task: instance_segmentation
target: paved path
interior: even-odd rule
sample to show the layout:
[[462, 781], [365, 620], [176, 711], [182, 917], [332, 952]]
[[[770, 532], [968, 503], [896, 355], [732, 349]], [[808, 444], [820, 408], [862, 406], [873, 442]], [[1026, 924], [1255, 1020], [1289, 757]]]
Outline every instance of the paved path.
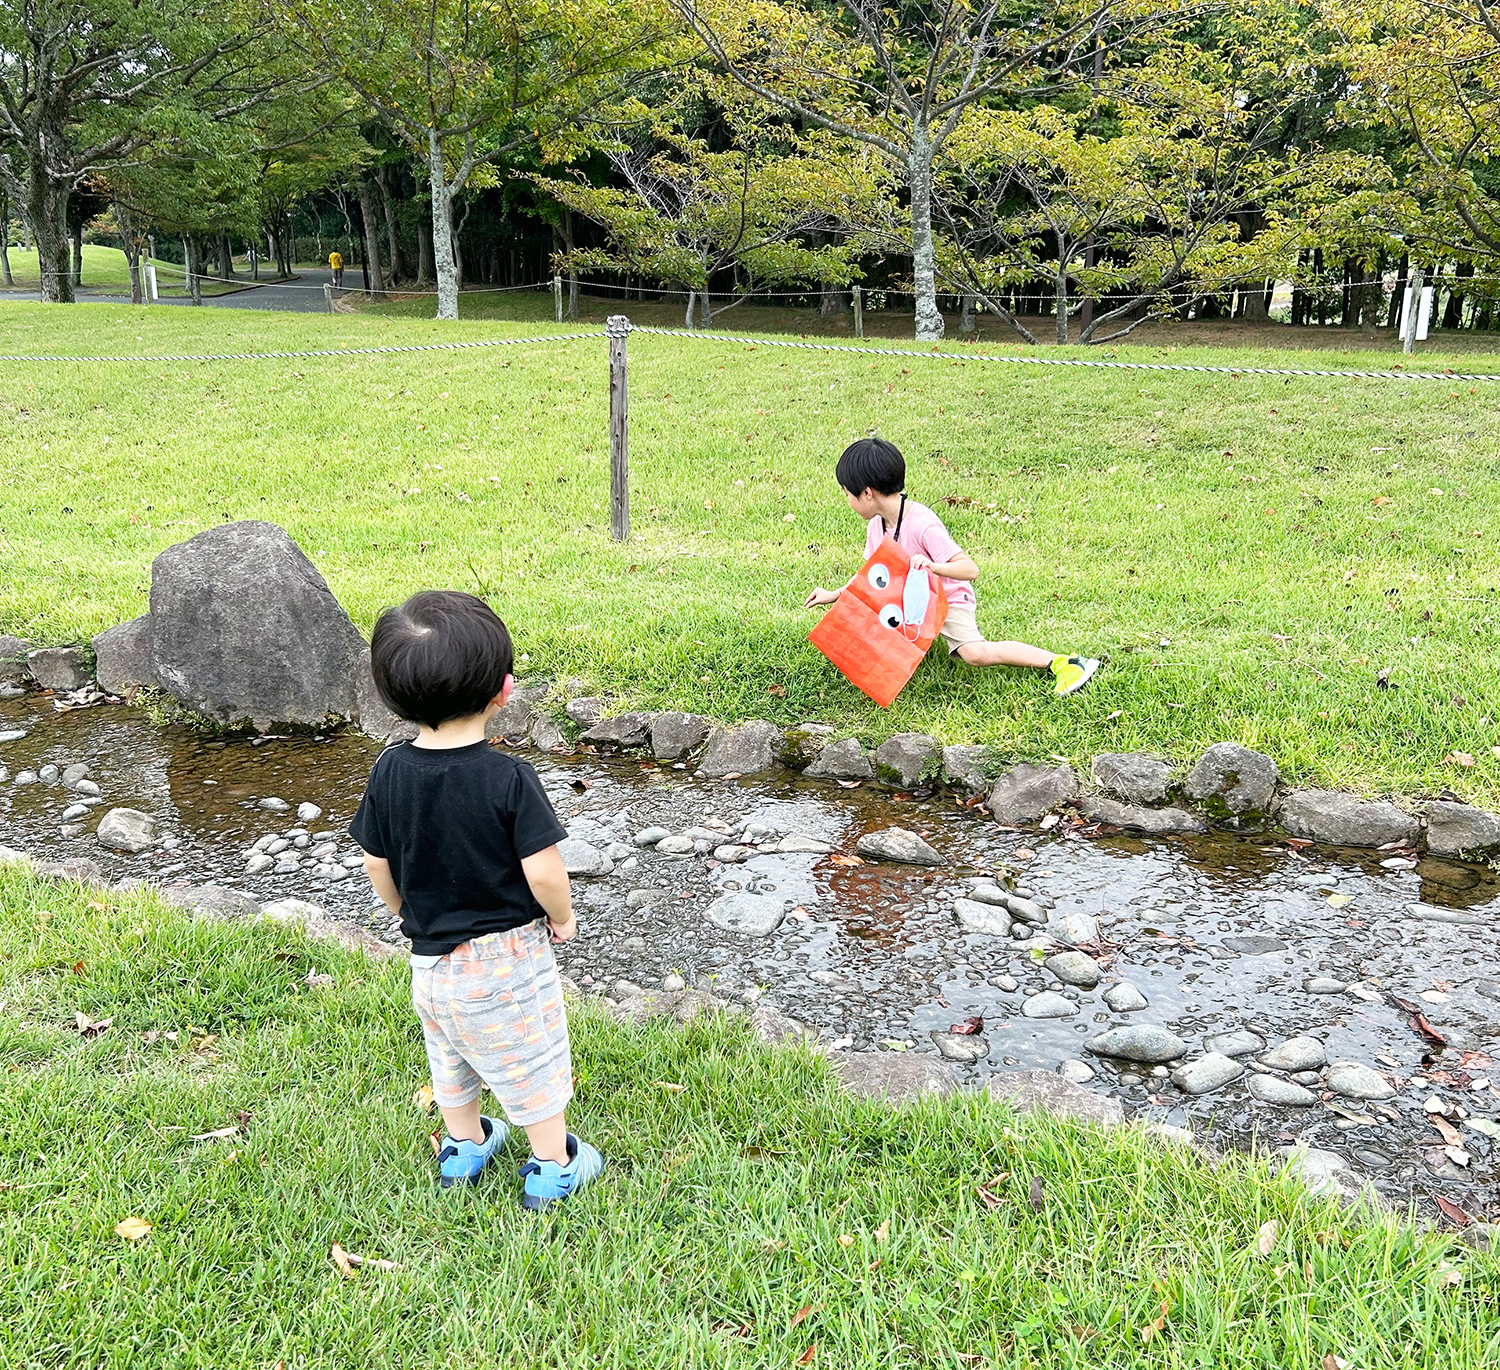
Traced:
[[[282, 282], [247, 283], [248, 288], [217, 296], [204, 295], [203, 305], [227, 308], [327, 313], [327, 305], [323, 286], [332, 282], [332, 271], [325, 269], [301, 269], [293, 280]], [[86, 285], [77, 292], [78, 302], [130, 303], [129, 293], [91, 288]], [[363, 273], [356, 269], [345, 269], [345, 289], [337, 293], [345, 295], [363, 291]], [[163, 305], [191, 306], [191, 300], [184, 296], [164, 296], [156, 302]], [[0, 299], [12, 294], [19, 298], [36, 298], [33, 290], [0, 291]], [[166, 284], [166, 278], [159, 273], [159, 284]]]

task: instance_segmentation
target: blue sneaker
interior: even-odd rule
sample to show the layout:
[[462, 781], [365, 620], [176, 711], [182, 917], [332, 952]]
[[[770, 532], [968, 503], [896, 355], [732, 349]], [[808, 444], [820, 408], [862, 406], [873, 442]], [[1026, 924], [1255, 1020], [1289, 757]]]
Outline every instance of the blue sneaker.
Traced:
[[475, 1143], [468, 1140], [458, 1141], [446, 1136], [437, 1156], [440, 1170], [440, 1187], [446, 1189], [457, 1185], [478, 1183], [483, 1171], [493, 1160], [508, 1136], [508, 1128], [503, 1122], [481, 1115], [481, 1123], [486, 1135], [484, 1143]]
[[565, 1167], [553, 1161], [541, 1161], [532, 1156], [520, 1169], [519, 1174], [524, 1179], [523, 1206], [528, 1210], [539, 1211], [567, 1199], [602, 1172], [606, 1163], [600, 1152], [592, 1146], [581, 1142], [573, 1133], [567, 1133], [568, 1163]]

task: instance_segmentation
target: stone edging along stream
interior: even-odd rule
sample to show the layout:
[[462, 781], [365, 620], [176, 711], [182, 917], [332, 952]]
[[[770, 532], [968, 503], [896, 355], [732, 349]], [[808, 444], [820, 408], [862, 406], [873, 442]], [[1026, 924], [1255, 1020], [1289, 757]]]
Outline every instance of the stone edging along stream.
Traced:
[[[1388, 800], [1364, 800], [1342, 791], [1285, 787], [1273, 758], [1230, 741], [1211, 745], [1184, 776], [1171, 763], [1146, 753], [1105, 753], [1093, 757], [1087, 781], [1069, 763], [1002, 765], [991, 747], [980, 745], [946, 745], [924, 733], [899, 733], [873, 749], [819, 721], [784, 729], [763, 719], [728, 725], [692, 713], [632, 711], [608, 715], [609, 697], [587, 694], [581, 685], [527, 680], [489, 724], [488, 736], [551, 752], [567, 752], [580, 743], [591, 749], [649, 753], [656, 761], [709, 778], [737, 778], [785, 768], [832, 782], [875, 781], [907, 789], [942, 783], [966, 798], [980, 797], [991, 816], [1002, 825], [1031, 823], [1068, 806], [1093, 823], [1150, 835], [1204, 833], [1210, 825], [1252, 832], [1273, 826], [1291, 837], [1340, 847], [1424, 850], [1433, 855], [1481, 857], [1500, 851], [1500, 815], [1451, 799], [1414, 800], [1408, 810]], [[141, 621], [101, 633], [92, 653], [76, 647], [34, 648], [14, 637], [0, 637], [0, 693], [28, 683], [84, 703], [132, 697], [139, 691], [137, 663], [120, 661], [112, 645]], [[351, 721], [378, 740], [399, 740], [416, 730], [385, 712], [373, 695], [366, 656]]]

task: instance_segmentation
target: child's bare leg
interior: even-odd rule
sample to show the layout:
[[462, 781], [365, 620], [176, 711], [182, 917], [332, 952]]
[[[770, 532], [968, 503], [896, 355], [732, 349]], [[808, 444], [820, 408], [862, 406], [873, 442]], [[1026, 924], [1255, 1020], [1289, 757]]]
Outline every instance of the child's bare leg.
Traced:
[[1001, 665], [1044, 669], [1049, 667], [1057, 654], [1028, 644], [1012, 641], [991, 642], [983, 641], [964, 644], [958, 648], [957, 655], [968, 664], [976, 666], [990, 666]]
[[566, 1167], [569, 1162], [565, 1113], [560, 1112], [533, 1124], [526, 1125], [524, 1129], [531, 1147], [532, 1154], [536, 1159], [545, 1161], [550, 1160]]
[[479, 1101], [477, 1097], [471, 1103], [454, 1108], [442, 1107], [440, 1111], [449, 1136], [455, 1141], [468, 1141], [481, 1145], [486, 1141], [481, 1120]]

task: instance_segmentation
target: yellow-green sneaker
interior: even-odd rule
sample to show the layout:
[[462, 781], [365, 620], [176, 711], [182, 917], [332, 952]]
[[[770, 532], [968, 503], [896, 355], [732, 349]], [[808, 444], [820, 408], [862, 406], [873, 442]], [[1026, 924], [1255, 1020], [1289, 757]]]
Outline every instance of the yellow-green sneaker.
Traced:
[[1083, 688], [1092, 678], [1100, 664], [1099, 659], [1089, 658], [1056, 656], [1051, 663], [1050, 669], [1056, 679], [1054, 693], [1059, 696], [1069, 695]]

